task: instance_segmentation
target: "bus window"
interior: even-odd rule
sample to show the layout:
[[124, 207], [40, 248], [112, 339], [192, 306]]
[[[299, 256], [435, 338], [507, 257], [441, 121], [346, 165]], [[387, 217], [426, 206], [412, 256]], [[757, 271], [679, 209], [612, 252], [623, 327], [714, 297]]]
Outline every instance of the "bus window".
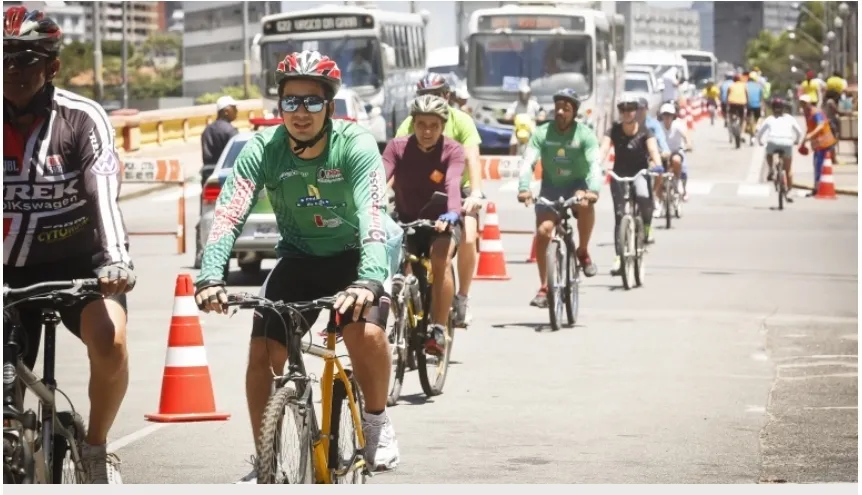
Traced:
[[408, 54], [408, 43], [406, 29], [404, 26], [396, 26], [396, 33], [397, 45], [400, 56], [399, 68], [408, 68], [410, 65]]
[[416, 41], [416, 49], [419, 56], [418, 64], [418, 68], [424, 68], [425, 66], [424, 36], [425, 35], [423, 27], [414, 27], [417, 36]]
[[597, 30], [596, 35], [596, 73], [600, 74], [605, 72], [606, 70], [610, 70], [609, 63], [609, 58], [608, 51], [610, 43], [610, 33], [601, 30]]
[[408, 56], [408, 60], [411, 68], [414, 68], [418, 66], [418, 58], [416, 48], [416, 44], [415, 31], [412, 26], [406, 28], [407, 39], [408, 41], [407, 48]]

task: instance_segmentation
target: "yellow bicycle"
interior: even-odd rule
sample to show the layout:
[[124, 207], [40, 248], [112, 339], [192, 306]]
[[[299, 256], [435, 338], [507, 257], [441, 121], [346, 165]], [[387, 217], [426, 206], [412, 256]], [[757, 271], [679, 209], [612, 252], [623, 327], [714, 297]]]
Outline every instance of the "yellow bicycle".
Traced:
[[[335, 298], [331, 297], [305, 302], [275, 302], [265, 298], [243, 293], [229, 295], [227, 306], [275, 312], [282, 320], [287, 331], [288, 364], [286, 372], [281, 376], [274, 376], [274, 391], [267, 404], [263, 417], [257, 462], [258, 484], [363, 484], [369, 474], [364, 457], [365, 441], [361, 424], [362, 396], [351, 370], [345, 369], [335, 351], [336, 337], [341, 330], [339, 315], [333, 308]], [[326, 347], [302, 342], [302, 312], [317, 309], [329, 310]], [[319, 425], [312, 399], [312, 382], [316, 381], [306, 371], [302, 355], [309, 354], [325, 360], [323, 375], [320, 380], [322, 403], [322, 425]]]

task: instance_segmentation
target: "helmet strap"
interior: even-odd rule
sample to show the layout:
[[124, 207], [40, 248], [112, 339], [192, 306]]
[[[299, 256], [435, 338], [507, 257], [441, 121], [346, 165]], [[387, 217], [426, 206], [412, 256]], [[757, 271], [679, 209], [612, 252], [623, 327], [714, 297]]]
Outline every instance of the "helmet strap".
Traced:
[[330, 123], [330, 107], [327, 105], [325, 113], [325, 122], [318, 133], [312, 138], [306, 141], [298, 139], [290, 134], [289, 130], [286, 131], [290, 139], [294, 141], [296, 145], [293, 150], [295, 154], [300, 155], [308, 148], [312, 147], [318, 143], [323, 138], [327, 131]]

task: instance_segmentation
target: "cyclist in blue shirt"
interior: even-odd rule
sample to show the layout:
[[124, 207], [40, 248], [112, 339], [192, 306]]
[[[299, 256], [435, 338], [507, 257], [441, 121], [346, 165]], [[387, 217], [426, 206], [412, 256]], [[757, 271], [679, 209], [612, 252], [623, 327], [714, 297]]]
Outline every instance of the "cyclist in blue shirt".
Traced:
[[[653, 134], [657, 141], [660, 153], [663, 159], [670, 157], [670, 150], [668, 146], [664, 130], [660, 122], [654, 117], [649, 114], [649, 105], [648, 100], [644, 97], [639, 97], [638, 100], [639, 104], [638, 115], [639, 122], [646, 126]], [[652, 164], [656, 165], [660, 164]]]
[[720, 90], [720, 96], [721, 108], [722, 116], [724, 116], [724, 127], [726, 128], [728, 124], [727, 116], [728, 108], [727, 102], [728, 100], [728, 92], [730, 87], [733, 83], [733, 78], [734, 74], [731, 70], [725, 74], [725, 80], [721, 84], [719, 88]]
[[750, 72], [744, 73], [749, 76], [746, 86], [748, 97], [748, 113], [749, 117], [753, 117], [753, 124], [751, 120], [747, 123], [749, 127], [750, 143], [753, 144], [756, 132], [755, 131], [761, 119], [761, 109], [763, 98], [763, 86], [756, 78], [756, 76], [752, 76]]

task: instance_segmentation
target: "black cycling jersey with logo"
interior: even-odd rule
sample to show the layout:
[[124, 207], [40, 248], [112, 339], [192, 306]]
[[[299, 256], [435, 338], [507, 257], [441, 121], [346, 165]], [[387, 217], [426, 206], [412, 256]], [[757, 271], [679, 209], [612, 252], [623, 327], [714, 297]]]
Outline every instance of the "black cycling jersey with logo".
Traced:
[[104, 110], [94, 101], [64, 90], [48, 87], [50, 106], [30, 129], [23, 132], [10, 125], [10, 118], [4, 101], [4, 195], [3, 212], [4, 266], [33, 266], [91, 255], [95, 268], [120, 262], [131, 265], [126, 229], [118, 205], [121, 168], [114, 146], [114, 130]]
[[640, 124], [636, 134], [629, 136], [624, 133], [622, 123], [617, 122], [606, 132], [606, 136], [610, 137], [614, 147], [614, 172], [621, 177], [632, 177], [641, 170], [649, 167], [649, 154], [647, 146], [647, 140], [655, 135], [644, 124]]

